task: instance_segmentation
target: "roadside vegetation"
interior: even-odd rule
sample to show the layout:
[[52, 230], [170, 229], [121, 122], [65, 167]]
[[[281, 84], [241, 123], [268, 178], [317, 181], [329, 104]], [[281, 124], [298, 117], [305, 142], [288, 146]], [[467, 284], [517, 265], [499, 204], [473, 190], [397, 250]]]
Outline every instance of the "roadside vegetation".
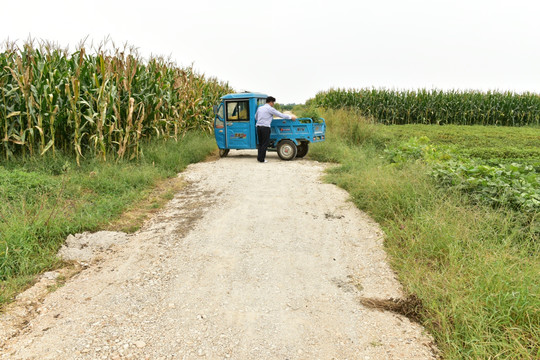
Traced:
[[349, 109], [321, 110], [310, 108], [303, 115], [315, 115], [318, 111], [328, 121], [327, 141], [312, 147], [310, 155], [316, 160], [333, 162], [341, 164], [329, 170], [326, 180], [348, 190], [353, 202], [380, 223], [385, 232], [385, 246], [393, 266], [408, 295], [415, 295], [423, 305], [417, 310], [422, 323], [434, 337], [444, 359], [536, 359], [540, 357], [540, 284], [537, 277], [540, 272], [540, 169], [538, 162], [540, 147], [540, 129], [485, 126], [382, 125], [363, 117], [362, 112]]

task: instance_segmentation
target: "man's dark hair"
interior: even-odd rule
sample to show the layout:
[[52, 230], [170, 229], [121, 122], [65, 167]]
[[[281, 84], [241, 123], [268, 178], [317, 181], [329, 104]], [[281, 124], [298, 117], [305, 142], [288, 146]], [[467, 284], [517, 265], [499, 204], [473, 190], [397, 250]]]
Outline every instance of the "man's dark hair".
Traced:
[[269, 95], [266, 99], [266, 103], [275, 102], [276, 100], [274, 97], [270, 96]]

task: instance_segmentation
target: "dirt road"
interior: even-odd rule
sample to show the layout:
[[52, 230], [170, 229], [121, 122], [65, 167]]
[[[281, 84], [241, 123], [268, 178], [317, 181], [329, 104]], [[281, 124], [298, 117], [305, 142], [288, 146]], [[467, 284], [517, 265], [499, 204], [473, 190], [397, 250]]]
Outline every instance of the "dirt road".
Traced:
[[358, 300], [361, 296], [384, 299], [401, 296], [400, 286], [386, 262], [382, 244], [382, 235], [376, 224], [347, 201], [347, 192], [319, 180], [326, 165], [304, 160], [280, 161], [275, 153], [270, 153], [266, 164], [257, 163], [255, 151], [233, 152], [225, 159], [191, 165], [182, 176], [190, 183], [165, 208], [139, 231], [111, 249], [95, 262], [45, 298], [35, 315], [18, 334], [4, 339], [1, 359], [196, 359], [431, 359], [430, 339], [420, 326], [400, 315], [366, 308]]

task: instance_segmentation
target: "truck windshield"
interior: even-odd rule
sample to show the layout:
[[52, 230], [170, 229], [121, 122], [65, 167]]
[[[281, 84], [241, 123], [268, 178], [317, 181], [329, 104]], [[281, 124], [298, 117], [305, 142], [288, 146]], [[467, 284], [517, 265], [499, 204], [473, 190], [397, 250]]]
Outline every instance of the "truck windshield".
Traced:
[[242, 100], [240, 101], [232, 101], [226, 103], [227, 113], [227, 121], [249, 121], [249, 102], [246, 100]]

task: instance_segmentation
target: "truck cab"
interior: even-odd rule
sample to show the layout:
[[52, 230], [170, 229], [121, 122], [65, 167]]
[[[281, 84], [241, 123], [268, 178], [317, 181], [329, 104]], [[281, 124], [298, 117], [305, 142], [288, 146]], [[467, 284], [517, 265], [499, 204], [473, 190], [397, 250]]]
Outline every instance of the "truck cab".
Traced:
[[[258, 107], [265, 104], [267, 95], [260, 93], [237, 93], [223, 96], [220, 104], [214, 107], [215, 118], [214, 123], [214, 132], [216, 141], [222, 157], [227, 156], [230, 149], [257, 149], [258, 141], [256, 133], [256, 122], [255, 115]], [[323, 141], [325, 134], [325, 119], [300, 118], [295, 121], [288, 119], [276, 119], [272, 120], [269, 150], [277, 150], [279, 157], [284, 160], [291, 160], [297, 157], [302, 157], [307, 154], [309, 142]]]

